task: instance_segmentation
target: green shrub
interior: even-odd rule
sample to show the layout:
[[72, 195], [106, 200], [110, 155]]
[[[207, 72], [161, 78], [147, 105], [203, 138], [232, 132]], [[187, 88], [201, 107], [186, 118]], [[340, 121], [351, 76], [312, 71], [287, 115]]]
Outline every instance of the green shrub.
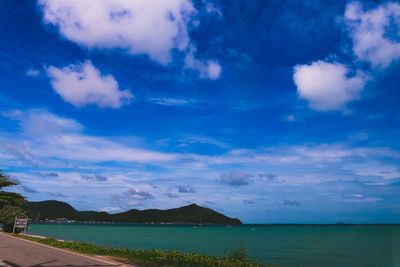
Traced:
[[247, 261], [248, 259], [248, 257], [247, 252], [245, 248], [237, 248], [232, 250], [228, 248], [225, 250], [224, 257], [230, 260], [243, 261]]
[[13, 230], [14, 222], [16, 217], [22, 218], [26, 218], [27, 216], [25, 211], [19, 207], [15, 206], [5, 205], [0, 211], [0, 222], [2, 226], [3, 231], [8, 232], [12, 232]]

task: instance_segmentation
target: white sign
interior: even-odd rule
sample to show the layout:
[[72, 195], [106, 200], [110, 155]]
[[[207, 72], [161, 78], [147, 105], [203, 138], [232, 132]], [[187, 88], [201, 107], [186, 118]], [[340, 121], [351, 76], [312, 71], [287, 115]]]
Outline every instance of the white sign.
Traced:
[[15, 233], [15, 229], [23, 229], [24, 233], [25, 232], [28, 224], [28, 218], [15, 218], [14, 228], [13, 229], [13, 233]]

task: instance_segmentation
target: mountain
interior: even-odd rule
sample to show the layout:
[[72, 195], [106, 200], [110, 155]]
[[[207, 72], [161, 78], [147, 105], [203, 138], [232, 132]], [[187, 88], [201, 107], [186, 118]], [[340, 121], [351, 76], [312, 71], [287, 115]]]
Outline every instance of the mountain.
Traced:
[[110, 214], [106, 212], [90, 211], [78, 211], [67, 203], [53, 200], [47, 200], [49, 201], [33, 202], [27, 202], [27, 208], [28, 214], [31, 219], [47, 220], [54, 220], [58, 218], [66, 218], [70, 220], [82, 221], [111, 222], [140, 223], [160, 223], [193, 224], [219, 224], [240, 225], [241, 221], [238, 219], [228, 217], [211, 209], [202, 207], [195, 204], [172, 209], [164, 210], [155, 209], [141, 210], [133, 209], [120, 213]]

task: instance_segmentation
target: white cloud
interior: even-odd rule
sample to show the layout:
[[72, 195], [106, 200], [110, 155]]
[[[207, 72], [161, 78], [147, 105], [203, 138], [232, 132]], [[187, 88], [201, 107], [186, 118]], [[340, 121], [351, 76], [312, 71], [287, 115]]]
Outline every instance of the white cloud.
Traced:
[[158, 105], [169, 106], [182, 106], [190, 104], [194, 102], [192, 99], [173, 98], [165, 97], [154, 97], [147, 100], [151, 103], [153, 103]]
[[[388, 2], [378, 6], [374, 9], [364, 10], [362, 4], [356, 1], [347, 4], [344, 16], [344, 20], [350, 33], [353, 43], [353, 51], [358, 60], [364, 61], [370, 63], [373, 68], [386, 68], [393, 62], [400, 59], [400, 4], [392, 2]], [[358, 99], [369, 77], [360, 71], [357, 70], [355, 74], [351, 74], [350, 70], [346, 65], [339, 63], [330, 63], [320, 60], [308, 65], [299, 65], [295, 66], [294, 75], [294, 81], [296, 85], [299, 96], [309, 101], [310, 107], [319, 111], [339, 110], [346, 111], [346, 104], [351, 101]]]
[[[191, 62], [185, 66], [199, 70], [200, 78], [218, 79], [222, 68], [216, 61], [210, 60], [203, 61], [196, 59], [192, 49], [194, 45], [189, 36], [188, 29], [193, 17], [197, 12], [191, 0], [166, 0], [162, 1], [156, 0], [105, 0], [91, 1], [69, 0], [39, 0], [39, 5], [42, 9], [44, 22], [56, 26], [62, 36], [71, 41], [90, 49], [96, 48], [101, 49], [121, 49], [132, 55], [146, 55], [153, 60], [161, 64], [166, 65], [172, 61], [172, 51], [179, 51], [190, 56]], [[220, 11], [213, 5], [207, 4], [207, 12], [221, 17]]]
[[[361, 60], [369, 62], [374, 67], [384, 68], [388, 66], [394, 61], [400, 59], [400, 44], [399, 39], [400, 33], [399, 29], [400, 25], [400, 7], [399, 3], [389, 2], [381, 5], [374, 9], [364, 11], [362, 5], [358, 2], [352, 2], [347, 5], [344, 17], [347, 24], [350, 30], [350, 34], [353, 41], [353, 50], [356, 56]], [[394, 28], [394, 31], [390, 32], [390, 27]]]
[[206, 12], [212, 14], [216, 15], [216, 16], [221, 18], [223, 17], [223, 13], [222, 12], [213, 2], [206, 0], [202, 0], [202, 2], [205, 6], [205, 8]]
[[19, 122], [20, 127], [23, 132], [30, 136], [42, 135], [47, 134], [57, 135], [61, 133], [70, 132], [76, 132], [82, 130], [82, 126], [74, 120], [60, 117], [54, 115], [50, 113], [39, 110], [31, 110], [28, 112], [24, 112], [20, 110], [11, 110], [13, 111], [3, 112], [1, 114], [6, 117]]
[[163, 64], [169, 63], [171, 59], [171, 49], [185, 50], [189, 43], [187, 25], [195, 10], [190, 0], [166, 0], [162, 1], [154, 0], [104, 0], [92, 1], [70, 0], [39, 0], [39, 4], [43, 10], [44, 21], [57, 27], [62, 35], [69, 40], [89, 48], [121, 48], [133, 55], [143, 54]]
[[252, 175], [240, 172], [227, 172], [229, 173], [225, 173], [221, 174], [219, 178], [221, 183], [229, 185], [235, 187], [248, 185], [249, 184], [251, 179], [253, 176]]
[[308, 163], [315, 167], [321, 164], [332, 164], [336, 163], [349, 162], [353, 159], [357, 159], [358, 162], [361, 157], [365, 163], [370, 158], [385, 158], [400, 159], [400, 152], [389, 148], [377, 147], [365, 147], [353, 148], [340, 144], [322, 144], [320, 145], [304, 145], [292, 146], [274, 147], [255, 150], [245, 149], [237, 149], [231, 150], [222, 155], [210, 157], [206, 158], [207, 163], [220, 165], [225, 164], [229, 165], [233, 164], [254, 165], [260, 164], [263, 165], [272, 165], [274, 166], [291, 164], [291, 167], [300, 166], [305, 167]]
[[[36, 150], [38, 155], [45, 157], [65, 159], [71, 161], [98, 162], [114, 161], [123, 162], [134, 162], [151, 163], [172, 161], [178, 159], [177, 155], [158, 152], [136, 147], [128, 146], [105, 138], [80, 134], [67, 134], [46, 140], [42, 140], [42, 143], [35, 143], [43, 147], [46, 149], [41, 150]], [[57, 143], [53, 145], [45, 148], [45, 144], [52, 140]]]
[[40, 75], [40, 71], [36, 69], [29, 69], [26, 73], [27, 76], [34, 77], [38, 77]]
[[214, 80], [219, 78], [221, 73], [221, 67], [219, 63], [211, 60], [207, 62], [207, 67], [206, 76], [210, 79]]
[[347, 194], [349, 195], [339, 196], [331, 196], [330, 199], [334, 201], [346, 202], [351, 203], [375, 203], [383, 200], [384, 199], [373, 197], [366, 197], [362, 194]]
[[101, 208], [100, 211], [102, 211], [110, 213], [112, 213], [119, 212], [123, 209], [119, 207], [103, 207], [105, 208]]
[[61, 69], [53, 66], [47, 67], [47, 73], [50, 78], [53, 89], [67, 102], [79, 107], [91, 104], [94, 104], [100, 107], [105, 107], [118, 108], [122, 105], [130, 102], [133, 96], [129, 90], [120, 90], [117, 82], [112, 75], [107, 75], [103, 76], [98, 69], [95, 68], [90, 61], [87, 61], [78, 65], [71, 65]]
[[219, 78], [221, 74], [221, 67], [219, 63], [217, 61], [211, 60], [204, 62], [200, 60], [196, 59], [195, 55], [196, 49], [193, 46], [187, 54], [185, 58], [185, 67], [189, 69], [192, 69], [197, 70], [201, 78], [205, 78], [213, 80], [215, 80]]
[[23, 112], [21, 110], [15, 109], [13, 110], [12, 110], [0, 112], [1, 115], [8, 118], [16, 120], [20, 118], [23, 114]]
[[[14, 111], [1, 113], [20, 125], [9, 131], [0, 129], [0, 158], [6, 169], [17, 169], [9, 174], [18, 178], [23, 186], [29, 187], [40, 192], [35, 194], [27, 194], [30, 200], [38, 200], [49, 197], [64, 198], [82, 209], [108, 207], [118, 207], [113, 203], [124, 209], [140, 206], [169, 208], [178, 206], [187, 201], [197, 202], [214, 201], [223, 205], [228, 202], [231, 206], [233, 201], [227, 201], [226, 195], [234, 196], [233, 205], [242, 205], [243, 199], [256, 200], [264, 205], [287, 199], [305, 203], [304, 198], [287, 198], [288, 194], [305, 192], [304, 189], [314, 188], [312, 194], [326, 192], [332, 195], [345, 196], [347, 202], [361, 202], [361, 193], [365, 202], [375, 201], [379, 198], [385, 201], [389, 196], [369, 193], [373, 186], [383, 185], [395, 182], [399, 175], [397, 163], [400, 156], [400, 152], [388, 147], [353, 147], [350, 143], [289, 145], [252, 149], [227, 149], [227, 151], [210, 155], [183, 153], [160, 152], [151, 148], [151, 143], [144, 144], [140, 141], [131, 142], [133, 137], [105, 137], [87, 134], [85, 128], [75, 120], [58, 116], [42, 110]], [[185, 192], [196, 192], [196, 194], [180, 194], [180, 198], [169, 198], [168, 194], [171, 190]], [[92, 183], [97, 173], [107, 178], [107, 182]], [[101, 191], [105, 193], [100, 197], [90, 197]], [[91, 174], [90, 179], [82, 179], [82, 174]], [[320, 200], [315, 194], [306, 199]], [[216, 184], [216, 181], [232, 186], [226, 187]], [[76, 199], [83, 199], [88, 202], [75, 202]], [[328, 199], [338, 203], [344, 200]], [[112, 194], [114, 202], [109, 202]], [[185, 186], [178, 189], [177, 185]], [[63, 196], [56, 192], [62, 192]]]
[[188, 135], [183, 138], [179, 140], [179, 145], [177, 146], [182, 146], [184, 147], [189, 146], [194, 144], [195, 145], [201, 144], [206, 145], [210, 145], [221, 148], [228, 148], [229, 146], [228, 144], [224, 142], [217, 139], [205, 136], [197, 135]]
[[287, 116], [286, 115], [285, 121], [290, 122], [295, 122], [296, 121], [296, 117], [292, 114], [291, 114]]
[[[400, 152], [390, 148], [378, 147], [364, 147], [352, 148], [342, 144], [327, 144], [260, 148], [256, 150], [244, 149], [230, 149], [224, 144], [210, 138], [202, 137], [191, 137], [193, 142], [213, 144], [227, 148], [227, 152], [221, 154], [209, 155], [164, 152], [148, 148], [139, 141], [135, 142], [122, 142], [126, 138], [119, 139], [115, 137], [109, 138], [100, 136], [85, 134], [85, 128], [75, 120], [57, 116], [42, 110], [31, 110], [27, 111], [14, 111], [1, 113], [9, 118], [18, 122], [18, 132], [7, 133], [0, 131], [0, 157], [9, 164], [19, 162], [25, 165], [56, 166], [69, 166], [90, 167], [90, 171], [95, 170], [109, 177], [106, 173], [101, 170], [101, 163], [113, 162], [123, 169], [129, 163], [129, 172], [134, 168], [132, 164], [138, 163], [145, 169], [151, 165], [158, 165], [164, 170], [161, 175], [165, 177], [184, 179], [188, 177], [202, 177], [202, 179], [215, 179], [214, 173], [229, 172], [233, 166], [240, 166], [247, 173], [253, 173], [257, 170], [264, 170], [269, 166], [282, 166], [282, 170], [286, 170], [289, 164], [294, 170], [309, 168], [318, 168], [322, 165], [326, 166], [338, 164], [345, 164], [361, 175], [378, 175], [393, 179], [399, 177], [397, 169], [383, 168], [379, 162], [381, 158], [396, 160], [400, 158]], [[136, 172], [131, 175], [137, 180], [141, 175], [146, 179], [158, 178], [152, 171], [148, 177]], [[361, 164], [364, 172], [359, 171], [358, 166], [348, 164]], [[175, 147], [175, 142], [170, 145]], [[368, 169], [364, 166], [372, 166]], [[385, 170], [385, 174], [379, 173]], [[233, 175], [228, 178], [237, 177]], [[372, 162], [377, 162], [373, 166]]]
[[83, 134], [83, 126], [74, 120], [60, 117], [42, 110], [30, 110], [30, 111], [18, 113], [18, 116], [7, 116], [12, 119], [18, 121], [21, 131], [19, 137], [14, 136], [12, 141], [0, 138], [0, 143], [3, 143], [6, 150], [13, 153], [19, 159], [24, 161], [35, 162], [50, 160], [56, 160], [74, 162], [79, 162], [79, 164], [113, 161], [124, 162], [133, 162], [150, 163], [174, 161], [179, 159], [177, 155], [170, 153], [164, 153], [146, 149], [137, 146], [127, 145], [102, 137]]
[[342, 110], [348, 102], [358, 99], [361, 92], [365, 84], [367, 78], [360, 73], [350, 76], [348, 67], [339, 63], [330, 63], [323, 61], [316, 61], [309, 65], [297, 65], [294, 69], [294, 81], [296, 85], [299, 96], [309, 101], [310, 107], [314, 109], [322, 111], [337, 110]]

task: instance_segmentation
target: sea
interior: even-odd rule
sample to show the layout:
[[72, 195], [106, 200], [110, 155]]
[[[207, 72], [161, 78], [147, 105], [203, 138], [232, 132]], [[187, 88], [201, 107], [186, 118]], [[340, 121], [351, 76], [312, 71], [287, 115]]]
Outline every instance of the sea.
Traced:
[[264, 264], [270, 264], [278, 266], [297, 267], [305, 266], [310, 267], [371, 267], [376, 266], [389, 267], [400, 266], [400, 225], [253, 225], [231, 226], [179, 225], [113, 224], [59, 224], [43, 223], [30, 225], [28, 233], [66, 240], [85, 241], [104, 246], [138, 249], [169, 249], [218, 256], [223, 256], [226, 251], [241, 248], [246, 250], [251, 260]]

